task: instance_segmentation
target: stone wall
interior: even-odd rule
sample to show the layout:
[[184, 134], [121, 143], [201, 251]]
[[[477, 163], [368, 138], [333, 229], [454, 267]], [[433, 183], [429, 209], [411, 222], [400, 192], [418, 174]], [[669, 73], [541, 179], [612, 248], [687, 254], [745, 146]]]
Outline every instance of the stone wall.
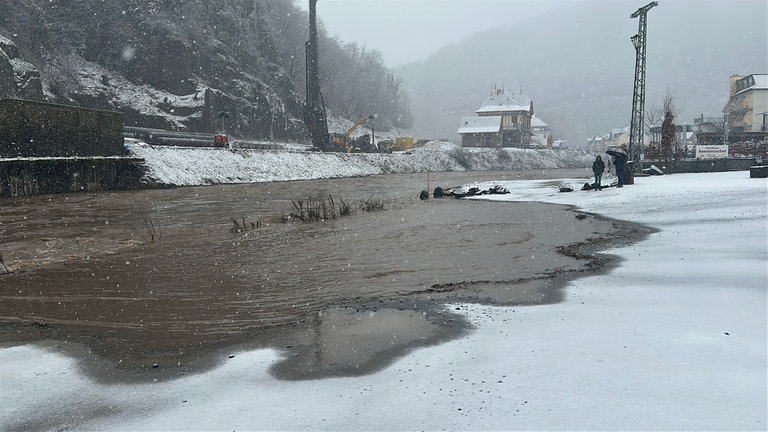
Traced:
[[113, 156], [128, 155], [124, 145], [122, 132], [123, 124], [122, 114], [117, 112], [97, 110], [16, 99], [0, 99], [0, 158], [27, 157]]

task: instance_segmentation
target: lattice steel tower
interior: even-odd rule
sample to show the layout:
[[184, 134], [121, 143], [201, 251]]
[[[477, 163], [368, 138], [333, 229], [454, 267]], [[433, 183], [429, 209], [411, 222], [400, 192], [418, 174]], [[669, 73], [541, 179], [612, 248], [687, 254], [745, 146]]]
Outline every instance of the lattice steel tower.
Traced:
[[639, 29], [637, 34], [630, 38], [636, 50], [636, 58], [632, 113], [630, 128], [629, 159], [635, 161], [641, 161], [635, 166], [639, 169], [642, 169], [642, 161], [644, 130], [645, 81], [646, 69], [646, 45], [647, 23], [647, 12], [652, 8], [658, 5], [658, 2], [654, 1], [639, 9], [630, 16], [632, 18], [639, 18]]

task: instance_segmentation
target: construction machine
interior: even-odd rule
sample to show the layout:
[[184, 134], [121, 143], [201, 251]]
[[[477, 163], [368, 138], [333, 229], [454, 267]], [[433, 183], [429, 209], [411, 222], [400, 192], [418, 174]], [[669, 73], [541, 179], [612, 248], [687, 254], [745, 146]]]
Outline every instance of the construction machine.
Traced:
[[393, 140], [387, 140], [379, 142], [379, 150], [383, 152], [390, 153], [394, 151], [405, 151], [413, 149], [415, 141], [413, 137], [397, 137]]
[[411, 150], [414, 146], [414, 137], [396, 137], [393, 149], [397, 151], [404, 151]]
[[[351, 141], [350, 136], [357, 128], [365, 123], [369, 120], [373, 120], [375, 116], [371, 115], [357, 120], [356, 120], [351, 128], [350, 128], [343, 134], [338, 133], [334, 133], [330, 134], [329, 139], [335, 149], [342, 151], [351, 152], [354, 146], [353, 146]], [[369, 140], [370, 142], [370, 135]]]

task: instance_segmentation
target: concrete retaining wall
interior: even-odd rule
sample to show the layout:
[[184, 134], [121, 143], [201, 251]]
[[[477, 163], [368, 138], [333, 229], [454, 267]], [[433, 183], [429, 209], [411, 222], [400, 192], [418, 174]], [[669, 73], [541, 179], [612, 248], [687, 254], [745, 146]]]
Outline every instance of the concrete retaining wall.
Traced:
[[130, 189], [140, 188], [143, 171], [143, 159], [137, 158], [109, 157], [91, 157], [89, 158], [28, 158], [0, 159], [0, 196], [19, 196], [71, 192]]
[[15, 99], [0, 99], [0, 158], [33, 157], [109, 156], [129, 155], [124, 147], [122, 134], [123, 122], [122, 113]]

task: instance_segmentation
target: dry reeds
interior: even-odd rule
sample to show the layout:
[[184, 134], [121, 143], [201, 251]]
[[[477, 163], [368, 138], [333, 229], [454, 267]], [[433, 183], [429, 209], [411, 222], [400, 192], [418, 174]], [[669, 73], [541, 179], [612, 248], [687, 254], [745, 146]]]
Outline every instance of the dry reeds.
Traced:
[[144, 229], [144, 236], [150, 244], [160, 240], [162, 236], [162, 233], [159, 225], [156, 221], [157, 218], [153, 219], [147, 210], [142, 214], [142, 218]]
[[0, 264], [2, 264], [2, 265], [6, 274], [10, 273], [10, 271], [4, 262], [4, 261], [1, 251], [0, 253]]
[[255, 222], [251, 221], [252, 222], [246, 222], [245, 216], [241, 216], [242, 225], [236, 218], [232, 218], [233, 225], [229, 232], [236, 233], [246, 232], [250, 230], [254, 230], [261, 227], [261, 223], [260, 219]]
[[360, 202], [356, 205], [352, 205], [346, 202], [340, 197], [338, 197], [338, 204], [330, 194], [327, 199], [317, 198], [309, 198], [292, 202], [295, 212], [290, 214], [290, 218], [294, 218], [306, 222], [314, 222], [337, 219], [338, 217], [349, 216], [356, 213], [358, 209], [366, 212], [370, 212], [386, 210], [385, 200], [381, 197], [372, 197], [366, 200]]

